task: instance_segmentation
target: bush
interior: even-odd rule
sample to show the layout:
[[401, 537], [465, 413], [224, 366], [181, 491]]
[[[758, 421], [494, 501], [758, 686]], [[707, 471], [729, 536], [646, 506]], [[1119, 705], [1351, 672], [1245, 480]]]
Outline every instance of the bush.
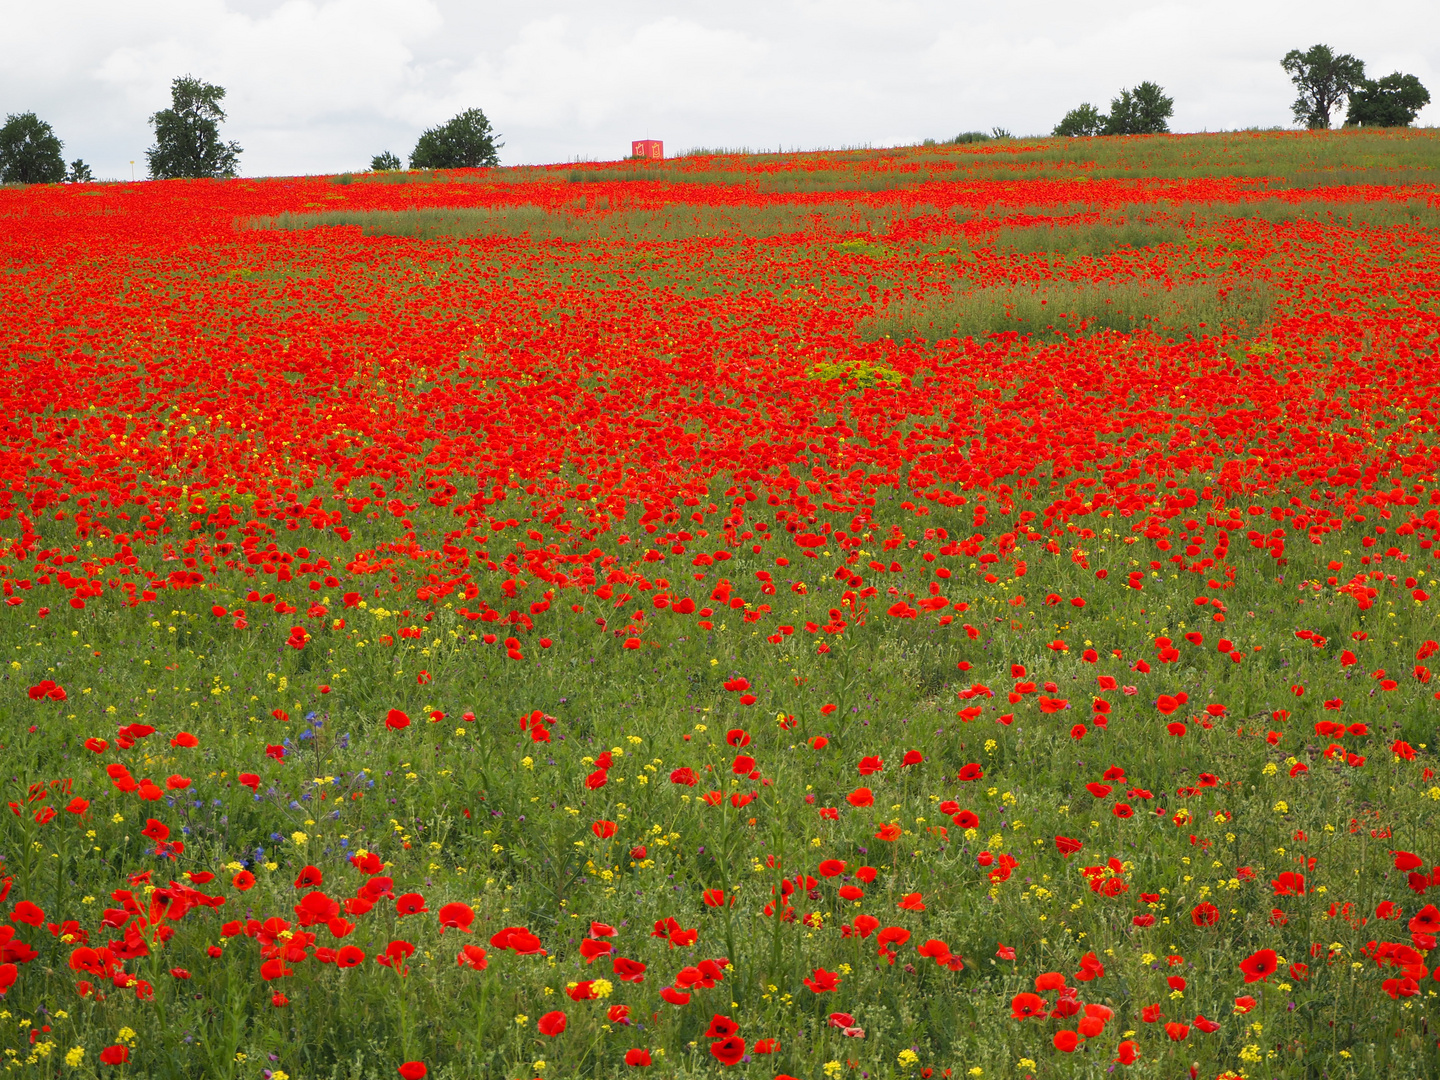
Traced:
[[1347, 125], [1370, 127], [1404, 127], [1412, 124], [1418, 111], [1430, 102], [1429, 92], [1414, 75], [1404, 75], [1397, 72], [1377, 80], [1364, 80], [1351, 95], [1346, 120]]
[[93, 182], [94, 178], [92, 170], [83, 160], [77, 158], [70, 166], [65, 176], [66, 181], [72, 183], [80, 183]]
[[156, 143], [147, 152], [150, 176], [157, 179], [184, 178], [228, 178], [236, 175], [241, 147], [237, 142], [221, 142], [218, 125], [227, 118], [219, 105], [226, 93], [225, 88], [186, 75], [172, 81], [172, 107], [153, 114], [150, 120], [155, 129]]
[[493, 167], [498, 165], [498, 148], [504, 144], [496, 142], [488, 120], [482, 110], [472, 107], [444, 124], [424, 131], [410, 157], [410, 167], [420, 169], [440, 169]]
[[0, 182], [29, 184], [38, 183], [60, 183], [65, 177], [65, 167], [61, 152], [63, 144], [54, 134], [50, 125], [31, 112], [9, 115], [0, 131]]
[[381, 172], [390, 171], [397, 171], [402, 169], [403, 165], [399, 157], [390, 151], [386, 150], [374, 156], [371, 160], [371, 171]]

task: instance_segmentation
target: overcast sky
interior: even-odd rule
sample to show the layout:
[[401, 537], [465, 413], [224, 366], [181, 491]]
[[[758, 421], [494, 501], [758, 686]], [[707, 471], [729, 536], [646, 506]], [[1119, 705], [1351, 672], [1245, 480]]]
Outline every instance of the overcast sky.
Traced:
[[[1175, 98], [1175, 132], [1290, 125], [1294, 90], [1278, 63], [1287, 50], [1323, 42], [1363, 59], [1372, 78], [1397, 70], [1417, 75], [1440, 98], [1440, 5], [1433, 0], [1179, 0], [1036, 0], [1009, 4], [968, 0], [590, 0], [531, 0], [519, 3], [449, 0], [0, 0], [0, 113], [38, 112], [65, 142], [67, 160], [82, 156], [102, 179], [144, 175], [150, 113], [169, 104], [169, 81], [186, 72], [228, 88], [226, 136], [242, 143], [245, 175], [324, 173], [364, 167], [380, 149], [407, 155], [421, 131], [470, 106], [482, 107], [503, 139], [502, 164], [620, 158], [633, 138], [661, 138], [670, 153], [697, 146], [764, 149], [891, 145], [1001, 125], [1018, 135], [1047, 133], [1068, 109], [1087, 99], [1104, 109], [1118, 88], [1154, 79]], [[1440, 124], [1440, 103], [1421, 113], [1420, 123]]]

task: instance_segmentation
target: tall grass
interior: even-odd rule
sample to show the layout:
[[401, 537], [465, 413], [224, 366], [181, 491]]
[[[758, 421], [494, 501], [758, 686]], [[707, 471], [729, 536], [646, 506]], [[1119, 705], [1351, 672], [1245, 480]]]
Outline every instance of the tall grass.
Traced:
[[860, 326], [861, 339], [871, 341], [883, 338], [934, 341], [969, 338], [1010, 332], [1050, 341], [1105, 330], [1131, 334], [1144, 329], [1161, 336], [1204, 335], [1228, 331], [1250, 337], [1270, 316], [1272, 301], [1268, 285], [1257, 280], [1228, 291], [1210, 283], [1184, 283], [1167, 288], [1157, 283], [1129, 282], [1052, 282], [988, 287], [896, 305]]
[[933, 207], [871, 207], [845, 204], [738, 206], [677, 204], [661, 210], [622, 210], [611, 212], [582, 212], [576, 209], [553, 210], [535, 206], [511, 206], [475, 208], [443, 208], [396, 211], [332, 211], [313, 213], [291, 213], [249, 219], [239, 224], [244, 229], [302, 230], [325, 227], [358, 226], [366, 236], [391, 236], [422, 240], [475, 238], [501, 236], [583, 243], [610, 241], [669, 241], [711, 236], [741, 236], [759, 238], [805, 232], [883, 232], [897, 219], [938, 211]]
[[1183, 228], [1171, 223], [1153, 223], [1136, 219], [1125, 219], [1118, 222], [1073, 224], [1062, 221], [1035, 226], [1003, 227], [996, 234], [994, 245], [997, 253], [1098, 256], [1105, 256], [1123, 248], [1147, 248], [1168, 243], [1184, 243], [1187, 235]]
[[1364, 227], [1389, 228], [1407, 225], [1426, 229], [1440, 228], [1440, 208], [1417, 200], [1404, 203], [1389, 201], [1345, 202], [1340, 203], [1319, 201], [1289, 202], [1267, 199], [1235, 203], [1207, 204], [1178, 204], [1169, 210], [1170, 215], [1191, 227], [1216, 225], [1228, 220], [1261, 220], [1273, 224], [1284, 224], [1299, 221], [1310, 221], [1353, 229]]

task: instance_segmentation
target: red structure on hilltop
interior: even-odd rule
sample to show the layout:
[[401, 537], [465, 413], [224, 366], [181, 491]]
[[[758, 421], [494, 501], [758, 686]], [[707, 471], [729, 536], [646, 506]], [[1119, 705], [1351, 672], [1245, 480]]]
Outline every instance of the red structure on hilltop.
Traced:
[[663, 159], [663, 141], [655, 139], [632, 140], [632, 157], [659, 160]]

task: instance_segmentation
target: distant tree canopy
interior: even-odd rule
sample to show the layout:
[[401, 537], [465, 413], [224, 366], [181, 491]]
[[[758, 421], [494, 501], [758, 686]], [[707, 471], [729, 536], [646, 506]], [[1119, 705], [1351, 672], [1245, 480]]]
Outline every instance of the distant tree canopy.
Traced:
[[0, 131], [0, 183], [59, 183], [65, 179], [66, 169], [62, 153], [63, 143], [55, 135], [50, 125], [40, 119], [34, 112], [9, 115]]
[[1413, 123], [1418, 112], [1431, 101], [1429, 92], [1414, 75], [1407, 75], [1396, 72], [1377, 80], [1364, 79], [1351, 94], [1345, 122], [1349, 125], [1368, 127], [1404, 127]]
[[387, 150], [372, 157], [370, 166], [372, 171], [393, 171], [400, 170], [403, 166], [399, 156]]
[[1329, 129], [1333, 112], [1348, 100], [1349, 105], [1345, 119], [1345, 125], [1372, 127], [1398, 127], [1411, 125], [1420, 110], [1431, 101], [1429, 92], [1415, 76], [1395, 72], [1376, 81], [1366, 78], [1364, 61], [1348, 54], [1336, 54], [1328, 45], [1318, 44], [1305, 51], [1291, 50], [1281, 61], [1282, 67], [1291, 77], [1299, 92], [1292, 108], [1296, 122], [1310, 129]]
[[1311, 130], [1329, 129], [1332, 113], [1365, 81], [1364, 62], [1348, 54], [1335, 54], [1329, 46], [1318, 44], [1303, 53], [1297, 49], [1291, 50], [1281, 61], [1283, 69], [1289, 74], [1299, 93], [1292, 107], [1295, 121]]
[[1088, 137], [1102, 134], [1107, 118], [1093, 105], [1087, 102], [1068, 112], [1054, 129], [1053, 135], [1063, 137]]
[[80, 183], [93, 182], [94, 178], [92, 170], [83, 160], [77, 158], [70, 166], [65, 178], [68, 183]]
[[1093, 105], [1087, 102], [1068, 112], [1052, 133], [1061, 137], [1081, 137], [1103, 135], [1159, 134], [1168, 132], [1168, 121], [1173, 113], [1173, 98], [1167, 96], [1159, 85], [1146, 81], [1131, 89], [1122, 89], [1117, 97], [1112, 100], [1109, 114], [1103, 114]]
[[220, 139], [219, 125], [227, 118], [220, 104], [226, 93], [224, 88], [187, 75], [172, 81], [172, 107], [152, 114], [150, 120], [155, 130], [156, 143], [147, 152], [150, 176], [157, 179], [184, 178], [228, 178], [236, 175], [241, 148], [237, 141], [225, 142]]
[[1147, 81], [1141, 83], [1132, 90], [1121, 90], [1119, 97], [1112, 100], [1110, 111], [1106, 119], [1104, 134], [1111, 135], [1158, 134], [1169, 132], [1168, 121], [1173, 114], [1174, 99], [1167, 96], [1159, 85]]
[[489, 122], [482, 110], [472, 107], [443, 124], [423, 132], [410, 156], [410, 167], [417, 169], [440, 169], [493, 167], [499, 165], [498, 150], [503, 144], [496, 141]]

